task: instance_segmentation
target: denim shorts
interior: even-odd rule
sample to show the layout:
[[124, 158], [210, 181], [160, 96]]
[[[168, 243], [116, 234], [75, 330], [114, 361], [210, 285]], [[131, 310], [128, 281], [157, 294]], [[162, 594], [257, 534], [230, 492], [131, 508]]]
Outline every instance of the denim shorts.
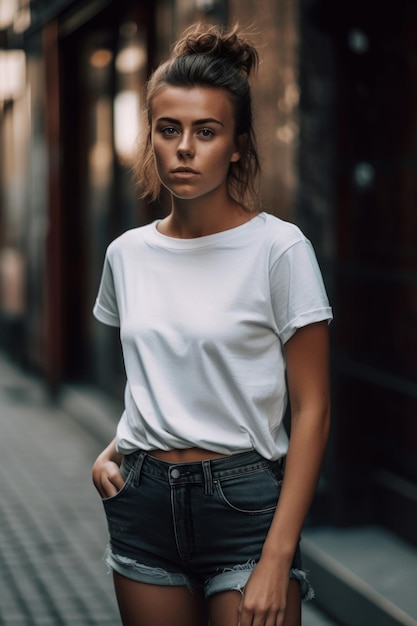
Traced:
[[[222, 591], [242, 590], [261, 555], [262, 548], [278, 502], [283, 475], [281, 461], [267, 461], [255, 451], [200, 462], [184, 463], [169, 463], [156, 459], [140, 450], [123, 458], [120, 468], [126, 484], [115, 496], [103, 500], [110, 537], [106, 561], [111, 568], [131, 580], [157, 585], [186, 586], [190, 589], [201, 588], [206, 597]], [[300, 550], [297, 546], [289, 576], [300, 581], [302, 598], [311, 599], [313, 593], [301, 564]]]

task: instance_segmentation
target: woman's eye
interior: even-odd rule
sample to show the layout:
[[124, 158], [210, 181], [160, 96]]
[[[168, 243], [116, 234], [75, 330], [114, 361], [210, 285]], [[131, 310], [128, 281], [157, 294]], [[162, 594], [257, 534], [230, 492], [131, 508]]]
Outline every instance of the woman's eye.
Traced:
[[199, 134], [203, 136], [205, 138], [211, 138], [213, 135], [214, 137], [214, 132], [211, 130], [206, 128], [199, 130]]
[[161, 130], [162, 134], [166, 136], [171, 136], [176, 134], [177, 130], [173, 127], [166, 127]]

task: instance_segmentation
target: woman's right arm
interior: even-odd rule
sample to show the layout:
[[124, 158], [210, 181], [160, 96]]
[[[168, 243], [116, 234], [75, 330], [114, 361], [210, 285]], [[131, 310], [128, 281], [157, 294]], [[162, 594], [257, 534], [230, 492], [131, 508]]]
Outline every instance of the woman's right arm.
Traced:
[[116, 451], [116, 439], [113, 439], [109, 445], [103, 450], [97, 458], [93, 466], [92, 473], [93, 482], [97, 490], [102, 498], [107, 498], [116, 495], [121, 489], [125, 483], [120, 471], [120, 466], [123, 455]]

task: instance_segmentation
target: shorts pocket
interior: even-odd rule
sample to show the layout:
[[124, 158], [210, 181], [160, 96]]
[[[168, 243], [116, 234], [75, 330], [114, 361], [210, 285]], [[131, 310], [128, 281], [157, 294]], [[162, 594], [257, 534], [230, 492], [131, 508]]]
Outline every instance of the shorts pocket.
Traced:
[[251, 515], [256, 515], [273, 512], [276, 508], [281, 488], [281, 484], [270, 470], [268, 466], [258, 470], [214, 481], [217, 493], [223, 504], [233, 510]]
[[125, 481], [123, 486], [117, 493], [112, 496], [106, 498], [102, 498], [102, 502], [105, 506], [115, 501], [120, 497], [127, 492], [133, 481], [135, 466], [127, 457], [123, 457], [120, 467], [120, 471]]

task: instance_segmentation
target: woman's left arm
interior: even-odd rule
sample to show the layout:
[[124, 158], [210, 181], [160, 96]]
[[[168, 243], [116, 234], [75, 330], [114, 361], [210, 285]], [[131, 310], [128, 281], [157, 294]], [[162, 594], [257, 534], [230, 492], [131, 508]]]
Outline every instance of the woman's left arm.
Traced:
[[327, 322], [318, 322], [299, 329], [285, 345], [288, 387], [291, 413], [291, 433], [283, 483], [278, 505], [268, 534], [264, 544], [261, 558], [247, 583], [241, 605], [240, 620], [241, 626], [266, 623], [275, 626], [283, 624], [291, 563], [317, 484], [329, 432], [330, 420], [329, 347]]

